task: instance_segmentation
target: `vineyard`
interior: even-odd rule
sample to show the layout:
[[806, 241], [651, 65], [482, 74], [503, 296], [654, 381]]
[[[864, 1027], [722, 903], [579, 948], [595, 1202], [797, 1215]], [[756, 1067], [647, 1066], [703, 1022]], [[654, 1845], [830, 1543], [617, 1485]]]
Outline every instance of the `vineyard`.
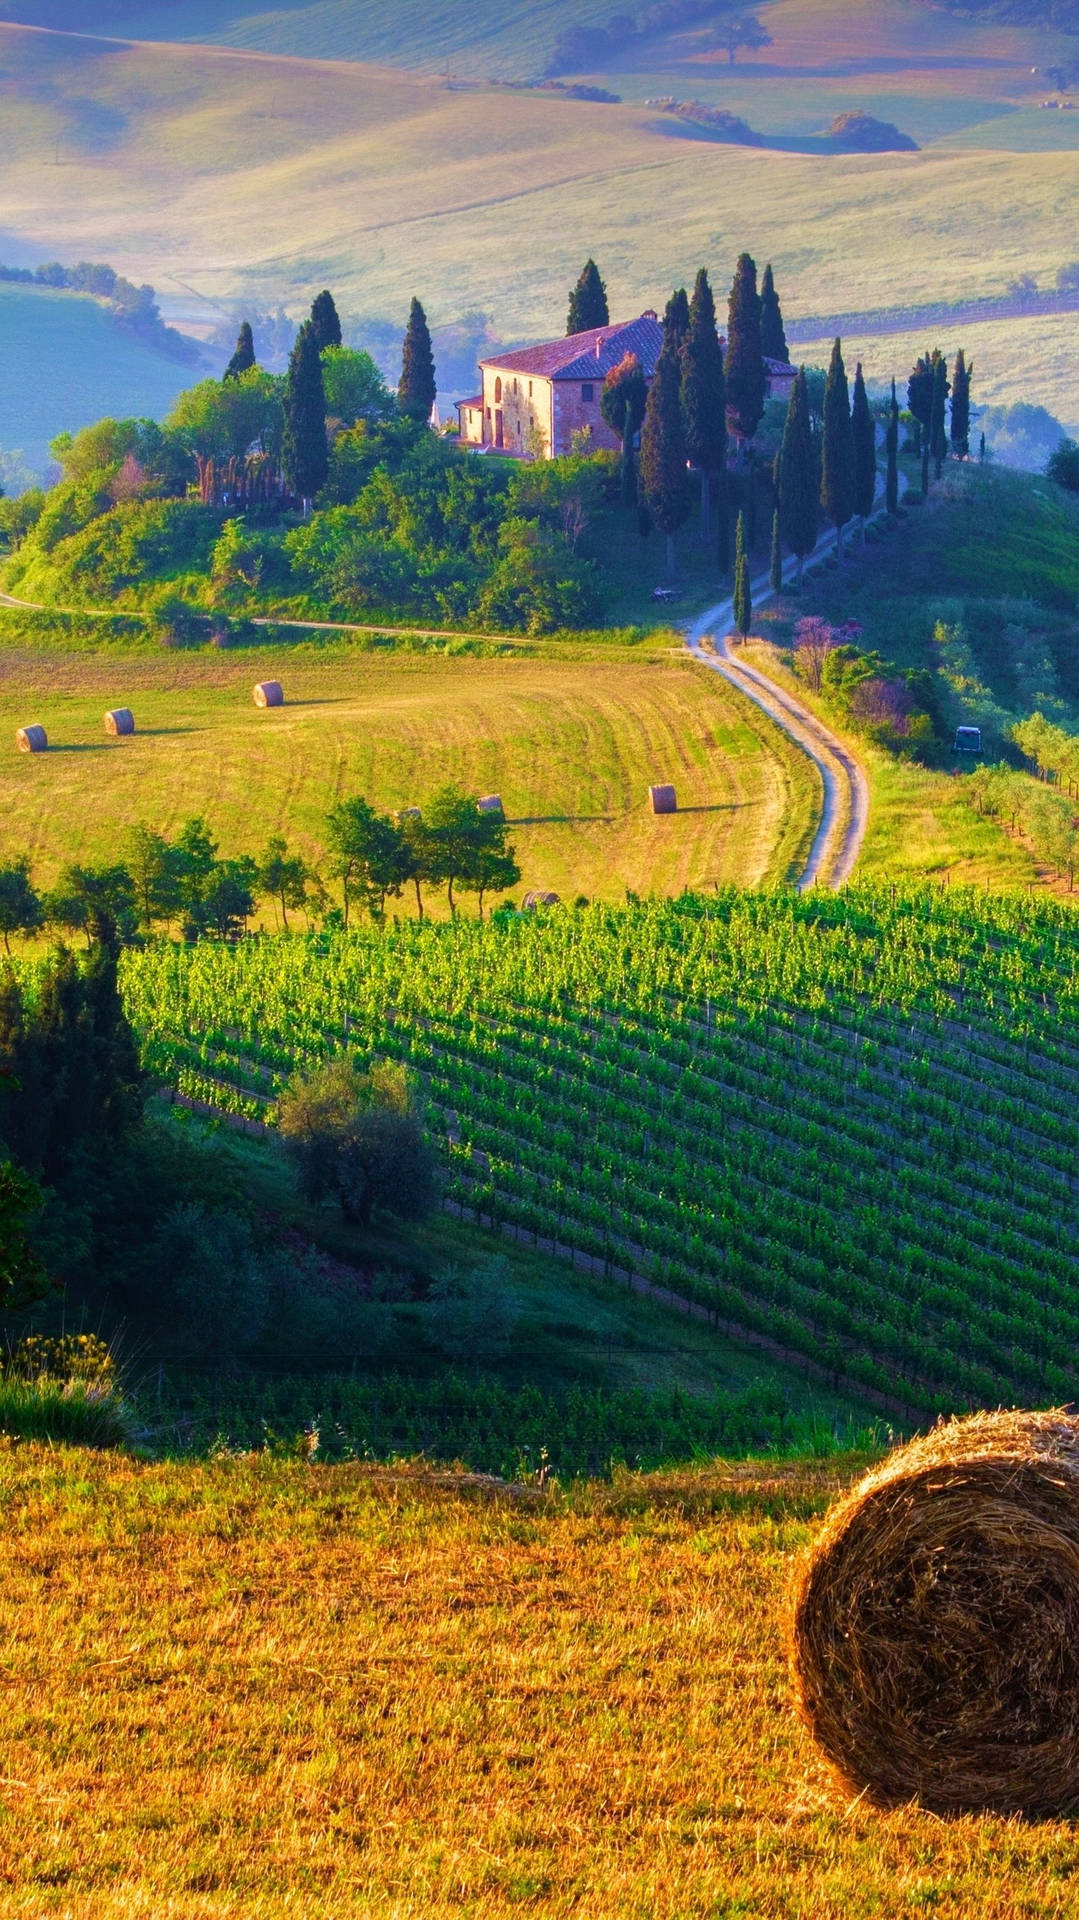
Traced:
[[299, 1068], [341, 1048], [406, 1062], [420, 1077], [447, 1162], [447, 1204], [483, 1224], [637, 1285], [664, 1290], [725, 1329], [767, 1342], [834, 1385], [856, 1386], [897, 1412], [1009, 1400], [1065, 1400], [1079, 1393], [1079, 1232], [1079, 939], [1071, 908], [963, 891], [858, 887], [840, 896], [739, 893], [458, 923], [184, 948], [165, 943], [124, 956], [124, 990], [151, 1074], [223, 1114], [272, 1122], [275, 1091]]

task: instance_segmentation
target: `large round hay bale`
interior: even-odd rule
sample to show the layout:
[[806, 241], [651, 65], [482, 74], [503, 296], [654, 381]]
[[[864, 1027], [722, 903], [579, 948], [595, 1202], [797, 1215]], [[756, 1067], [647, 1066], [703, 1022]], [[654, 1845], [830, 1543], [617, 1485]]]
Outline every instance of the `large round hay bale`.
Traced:
[[478, 812], [482, 815], [491, 815], [504, 817], [504, 809], [501, 797], [496, 794], [479, 797], [476, 804]]
[[657, 784], [649, 787], [648, 793], [652, 813], [656, 815], [672, 814], [677, 812], [676, 790], [672, 784]]
[[261, 708], [281, 707], [284, 703], [284, 697], [282, 685], [276, 680], [256, 684], [254, 688], [254, 703]]
[[560, 897], [554, 892], [539, 890], [528, 891], [524, 896], [522, 906], [524, 911], [534, 911], [540, 908], [551, 907], [560, 904]]
[[46, 751], [48, 746], [48, 741], [45, 729], [39, 725], [31, 725], [18, 729], [16, 733], [16, 742], [19, 750], [26, 753], [40, 753]]
[[124, 708], [107, 711], [104, 717], [105, 729], [107, 734], [114, 737], [123, 737], [135, 734], [135, 724], [133, 715], [130, 709]]
[[1053, 1412], [982, 1414], [949, 1423], [894, 1453], [833, 1509], [800, 1571], [794, 1603], [791, 1651], [799, 1706], [804, 1722], [847, 1790], [885, 1808], [917, 1800], [938, 1814], [980, 1810], [1044, 1817], [1079, 1811], [1079, 1419]]

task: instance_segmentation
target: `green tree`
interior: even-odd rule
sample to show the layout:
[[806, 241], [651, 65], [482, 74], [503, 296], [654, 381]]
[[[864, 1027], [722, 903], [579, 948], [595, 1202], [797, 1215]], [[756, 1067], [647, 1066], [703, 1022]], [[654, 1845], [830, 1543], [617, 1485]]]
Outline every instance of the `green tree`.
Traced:
[[946, 408], [950, 385], [947, 374], [947, 363], [942, 353], [935, 356], [933, 369], [934, 377], [932, 406], [930, 426], [930, 444], [937, 480], [941, 477], [943, 463], [947, 455], [948, 443], [946, 420]]
[[889, 515], [896, 515], [898, 508], [898, 466], [899, 410], [895, 382], [893, 377], [886, 435], [886, 454], [887, 460], [886, 483], [886, 505]]
[[1048, 479], [1070, 492], [1079, 493], [1079, 444], [1073, 439], [1064, 437], [1049, 458], [1045, 469]]
[[289, 909], [300, 910], [305, 907], [311, 875], [309, 867], [301, 856], [290, 854], [284, 836], [271, 836], [263, 853], [258, 862], [256, 884], [261, 895], [272, 897], [280, 913], [282, 929], [288, 931], [287, 913]]
[[777, 594], [782, 591], [783, 583], [782, 547], [780, 516], [778, 507], [773, 511], [771, 542], [770, 571], [769, 578], [772, 591]]
[[340, 320], [332, 294], [325, 289], [316, 296], [312, 304], [310, 320], [320, 350], [342, 347], [342, 332]]
[[730, 66], [735, 63], [736, 50], [742, 46], [751, 50], [760, 50], [772, 44], [772, 37], [757, 16], [751, 13], [735, 13], [722, 21], [715, 31], [717, 41], [727, 52]]
[[31, 934], [39, 930], [44, 922], [44, 908], [31, 880], [29, 860], [26, 856], [19, 856], [15, 860], [0, 867], [0, 933], [6, 953], [10, 954], [10, 939], [12, 934]]
[[606, 289], [594, 260], [590, 256], [570, 294], [566, 328], [566, 337], [607, 326], [610, 320]]
[[665, 536], [668, 573], [673, 575], [675, 568], [674, 535], [688, 515], [685, 430], [681, 404], [679, 359], [673, 338], [666, 341], [658, 359], [648, 396], [641, 435], [639, 478], [642, 501], [654, 523]]
[[743, 253], [738, 261], [730, 294], [725, 368], [728, 409], [736, 431], [743, 440], [752, 440], [763, 414], [766, 391], [766, 377], [763, 358], [761, 301], [757, 290], [756, 265], [749, 253]]
[[302, 1194], [310, 1201], [336, 1200], [345, 1219], [366, 1228], [379, 1212], [405, 1219], [420, 1219], [432, 1209], [438, 1194], [437, 1165], [405, 1070], [397, 1064], [377, 1063], [366, 1073], [349, 1058], [337, 1057], [291, 1083], [278, 1101], [279, 1129], [296, 1164]]
[[735, 627], [743, 638], [749, 635], [752, 621], [752, 599], [749, 555], [747, 549], [745, 519], [744, 514], [740, 512], [737, 519], [735, 546], [734, 593], [733, 610]]
[[702, 527], [707, 534], [710, 519], [712, 477], [725, 472], [727, 445], [726, 386], [713, 297], [706, 270], [702, 267], [698, 272], [689, 312], [689, 325], [681, 353], [681, 390], [687, 457], [700, 472]]
[[148, 930], [158, 921], [170, 922], [182, 906], [180, 862], [176, 851], [160, 833], [141, 825], [132, 829], [127, 839], [125, 864], [132, 882], [137, 920], [141, 927]]
[[43, 1195], [28, 1174], [9, 1161], [0, 1164], [0, 1308], [5, 1311], [20, 1310], [43, 1297], [48, 1290], [48, 1282], [44, 1270], [32, 1249], [28, 1235], [28, 1227], [43, 1205]]
[[789, 364], [789, 352], [781, 308], [775, 286], [772, 266], [769, 262], [765, 267], [761, 283], [761, 346], [764, 357], [783, 364]]
[[836, 528], [837, 552], [841, 559], [843, 553], [842, 530], [853, 514], [855, 501], [855, 461], [849, 390], [841, 350], [841, 341], [837, 338], [833, 346], [825, 394], [821, 481], [821, 503], [827, 516]]
[[872, 512], [876, 491], [876, 427], [870, 408], [864, 380], [861, 362], [857, 364], [851, 414], [851, 425], [854, 459], [854, 508], [860, 519], [862, 542], [864, 546], [866, 518]]
[[804, 560], [814, 549], [817, 537], [820, 492], [819, 465], [810, 416], [805, 368], [799, 370], [792, 388], [776, 470], [782, 543], [797, 557], [799, 585], [802, 581]]
[[619, 363], [608, 372], [603, 384], [600, 400], [601, 415], [606, 423], [622, 440], [620, 491], [623, 504], [631, 508], [637, 504], [637, 479], [635, 453], [635, 442], [643, 421], [647, 398], [647, 385], [638, 358], [628, 352]]
[[950, 415], [950, 435], [952, 447], [957, 457], [965, 459], [969, 456], [970, 407], [970, 390], [973, 362], [967, 363], [964, 350], [960, 348], [957, 353], [953, 376]]
[[241, 325], [237, 339], [236, 346], [222, 377], [225, 381], [237, 379], [256, 365], [256, 360], [252, 330], [249, 322], [244, 320]]
[[676, 354], [680, 354], [689, 330], [690, 320], [690, 307], [685, 287], [676, 289], [667, 302], [663, 320], [664, 344], [671, 346]]
[[322, 351], [322, 373], [327, 416], [348, 428], [361, 420], [383, 418], [392, 408], [392, 399], [370, 354], [342, 347], [330, 347]]
[[400, 412], [420, 423], [429, 421], [436, 397], [435, 367], [430, 334], [424, 310], [418, 299], [413, 297], [403, 347], [402, 370], [398, 390], [398, 403]]
[[331, 872], [342, 884], [344, 925], [349, 926], [352, 903], [359, 900], [375, 922], [383, 920], [387, 897], [399, 898], [405, 883], [412, 878], [412, 858], [400, 826], [393, 819], [375, 812], [362, 797], [356, 796], [339, 802], [327, 817], [327, 835], [331, 859]]
[[284, 422], [282, 440], [282, 465], [288, 483], [304, 503], [308, 502], [319, 490], [327, 478], [328, 464], [325, 397], [319, 346], [312, 323], [306, 321], [300, 329], [290, 357], [284, 396]]
[[245, 372], [222, 381], [204, 380], [179, 396], [165, 424], [166, 430], [191, 454], [206, 459], [241, 459], [253, 448], [276, 461], [280, 453], [284, 416], [282, 379], [255, 365]]
[[915, 428], [915, 450], [921, 454], [924, 442], [928, 439], [932, 408], [933, 386], [933, 355], [927, 353], [918, 357], [908, 377], [907, 386], [907, 403]]
[[114, 934], [130, 941], [137, 924], [137, 904], [134, 884], [131, 876], [122, 864], [94, 867], [68, 863], [61, 871], [55, 886], [44, 899], [45, 916], [49, 923], [68, 931], [85, 933], [88, 946]]

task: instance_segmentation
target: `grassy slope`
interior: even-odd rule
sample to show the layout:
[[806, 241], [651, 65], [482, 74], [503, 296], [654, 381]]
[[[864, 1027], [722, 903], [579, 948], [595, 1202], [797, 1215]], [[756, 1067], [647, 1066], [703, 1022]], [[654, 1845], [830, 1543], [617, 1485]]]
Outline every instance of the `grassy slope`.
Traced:
[[517, 1915], [678, 1920], [891, 1920], [928, 1910], [954, 1920], [1071, 1915], [1079, 1845], [1071, 1824], [930, 1820], [915, 1810], [882, 1817], [835, 1794], [793, 1714], [781, 1635], [790, 1566], [844, 1474], [812, 1466], [712, 1469], [580, 1491], [570, 1502], [501, 1495], [449, 1476], [302, 1465], [251, 1456], [195, 1467], [143, 1466], [86, 1453], [21, 1448], [0, 1454], [5, 1513], [0, 1608], [5, 1647], [5, 1911], [16, 1917], [121, 1920], [165, 1912], [179, 1920], [266, 1920], [294, 1912], [318, 1920]]
[[[272, 831], [285, 830], [312, 856], [321, 854], [324, 812], [339, 794], [359, 791], [384, 808], [417, 803], [445, 779], [503, 794], [526, 885], [617, 900], [627, 888], [673, 892], [730, 879], [750, 884], [781, 876], [802, 845], [819, 797], [813, 769], [758, 710], [674, 653], [597, 651], [594, 657], [560, 657], [557, 648], [489, 661], [371, 656], [342, 645], [265, 654], [177, 656], [0, 653], [0, 739], [31, 717], [44, 723], [57, 750], [38, 760], [5, 751], [0, 779], [5, 849], [26, 849], [44, 881], [64, 859], [106, 856], [138, 818], [166, 831], [194, 812], [204, 812], [225, 849], [258, 851]], [[133, 741], [105, 742], [101, 713], [119, 702], [132, 704], [140, 731]], [[648, 783], [673, 777], [685, 812], [654, 820], [645, 806]], [[249, 695], [255, 679], [282, 676], [289, 703], [281, 712], [257, 712]]]
[[42, 468], [48, 460], [48, 441], [62, 430], [76, 430], [106, 414], [162, 416], [177, 394], [195, 378], [189, 368], [174, 364], [123, 332], [96, 302], [85, 296], [0, 283], [0, 365], [4, 366], [0, 394], [0, 448], [21, 450], [30, 466]]
[[[857, 10], [805, 0], [781, 0], [767, 15], [776, 40], [767, 62], [706, 59], [692, 34], [652, 46], [649, 65], [617, 77], [628, 104], [605, 108], [544, 97], [445, 91], [437, 81], [356, 65], [259, 58], [188, 48], [110, 45], [7, 28], [2, 34], [10, 139], [0, 171], [0, 221], [63, 253], [102, 253], [190, 305], [190, 287], [212, 299], [288, 300], [296, 310], [328, 278], [348, 311], [395, 316], [418, 288], [437, 322], [482, 307], [504, 337], [542, 334], [561, 324], [565, 288], [589, 247], [601, 258], [616, 311], [639, 311], [706, 259], [721, 283], [743, 244], [775, 260], [789, 312], [852, 308], [893, 304], [924, 298], [994, 292], [1020, 270], [1049, 280], [1074, 251], [1074, 152], [994, 150], [1006, 131], [1029, 121], [1030, 142], [1049, 117], [1015, 113], [1038, 94], [1031, 63], [1048, 58], [1046, 37], [980, 28], [892, 4]], [[935, 143], [914, 155], [826, 158], [805, 137], [839, 105], [864, 104], [903, 119], [903, 101], [924, 102], [927, 121], [910, 124]], [[683, 137], [641, 102], [665, 84], [745, 110], [754, 123], [787, 138], [793, 150], [756, 152]], [[987, 382], [1007, 382], [1003, 359], [979, 369]], [[1068, 137], [1069, 116], [1054, 117], [1054, 137]], [[395, 57], [410, 57], [405, 33]]]

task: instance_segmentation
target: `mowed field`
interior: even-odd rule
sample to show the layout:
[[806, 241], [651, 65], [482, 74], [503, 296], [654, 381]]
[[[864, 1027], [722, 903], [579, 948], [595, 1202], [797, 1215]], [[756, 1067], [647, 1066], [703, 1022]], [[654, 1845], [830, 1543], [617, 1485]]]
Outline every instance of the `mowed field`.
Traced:
[[[0, 159], [0, 222], [41, 251], [107, 257], [135, 278], [150, 278], [177, 310], [285, 302], [298, 315], [320, 285], [331, 284], [346, 314], [404, 320], [410, 295], [419, 292], [435, 325], [481, 311], [502, 340], [542, 337], [563, 324], [566, 289], [589, 250], [601, 261], [615, 313], [639, 312], [707, 262], [722, 289], [742, 247], [773, 260], [789, 316], [987, 295], [1026, 271], [1048, 284], [1076, 251], [1074, 207], [1077, 167], [1072, 117], [1036, 110], [1044, 84], [1030, 69], [1053, 56], [1060, 37], [984, 28], [891, 0], [863, 8], [822, 0], [780, 0], [766, 11], [775, 46], [731, 68], [692, 33], [640, 49], [638, 66], [607, 78], [624, 97], [617, 107], [487, 89], [453, 90], [440, 77], [347, 61], [78, 38], [8, 26], [0, 31], [0, 95], [9, 136]], [[885, 112], [927, 143], [919, 153], [866, 157], [829, 154], [818, 138], [832, 112], [851, 104]], [[777, 144], [755, 151], [696, 137], [643, 102], [661, 88], [734, 107]], [[981, 374], [1001, 393], [1027, 391], [1010, 344]], [[472, 10], [476, 46], [491, 25], [490, 10]], [[1063, 418], [1079, 417], [1079, 399], [1055, 392]], [[1056, 319], [1029, 322], [1032, 349]]]
[[[168, 833], [193, 813], [205, 815], [224, 852], [259, 852], [271, 833], [284, 832], [316, 863], [324, 852], [324, 815], [337, 799], [357, 792], [384, 810], [421, 803], [446, 781], [502, 796], [522, 870], [522, 886], [616, 901], [628, 889], [665, 894], [730, 881], [751, 885], [784, 880], [808, 850], [820, 806], [819, 779], [809, 760], [748, 702], [672, 650], [563, 660], [550, 653], [485, 660], [380, 656], [330, 645], [262, 653], [150, 656], [0, 652], [0, 812], [4, 853], [27, 852], [42, 883], [66, 860], [118, 856], [125, 831], [138, 820]], [[106, 740], [102, 713], [118, 703], [133, 706], [139, 731], [133, 740]], [[29, 720], [46, 725], [51, 751], [39, 758], [16, 753], [13, 730]], [[251, 700], [255, 680], [280, 676], [289, 702], [281, 711], [259, 711]], [[673, 780], [681, 809], [675, 817], [654, 818], [647, 805], [647, 786]]]
[[123, 331], [97, 302], [85, 295], [39, 289], [15, 283], [0, 283], [0, 449], [21, 451], [28, 465], [39, 470], [48, 466], [48, 439], [61, 430], [75, 431], [109, 413], [160, 418], [170, 407], [177, 394], [199, 376], [191, 368], [169, 361]]
[[783, 1650], [785, 1597], [792, 1568], [831, 1496], [856, 1469], [747, 1462], [545, 1496], [415, 1469], [328, 1468], [251, 1455], [203, 1464], [146, 1464], [59, 1449], [8, 1446], [0, 1455], [4, 1723], [1, 1743], [5, 1914], [83, 1920], [280, 1920], [588, 1915], [593, 1920], [894, 1920], [928, 1912], [954, 1920], [1064, 1920], [1078, 1911], [1079, 1839], [1073, 1824], [934, 1818], [913, 1809], [881, 1816], [834, 1790], [794, 1716]]

